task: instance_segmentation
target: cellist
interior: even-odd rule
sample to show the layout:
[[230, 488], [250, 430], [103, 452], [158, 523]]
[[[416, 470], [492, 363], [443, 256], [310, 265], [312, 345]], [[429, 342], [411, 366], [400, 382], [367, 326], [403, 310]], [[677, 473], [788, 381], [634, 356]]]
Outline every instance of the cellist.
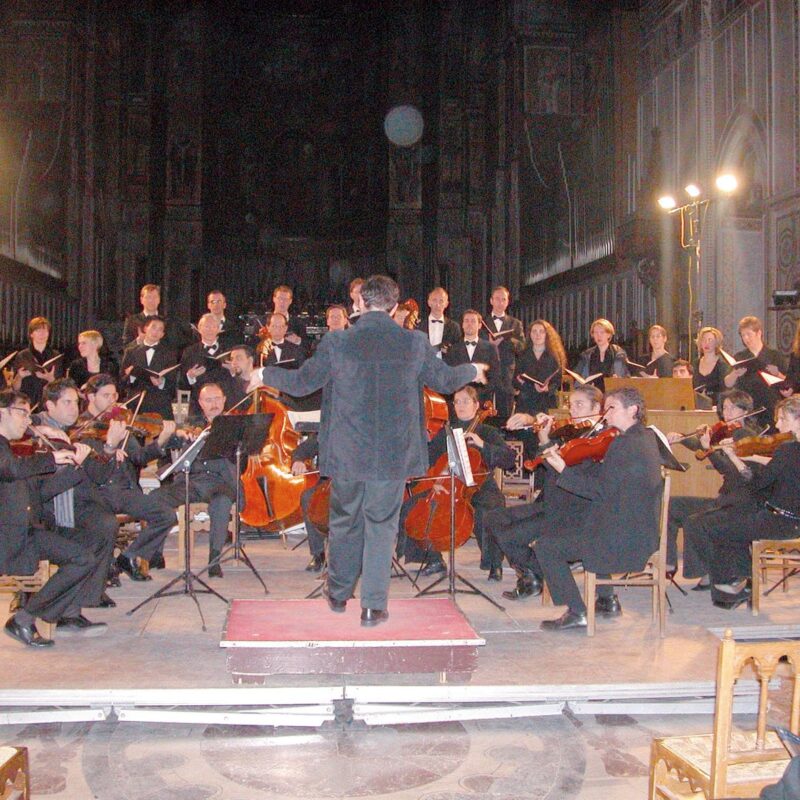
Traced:
[[[481, 569], [489, 571], [489, 580], [498, 581], [502, 579], [502, 554], [494, 541], [490, 542], [484, 534], [483, 516], [485, 511], [502, 507], [504, 503], [503, 496], [493, 477], [490, 473], [470, 500], [474, 511], [474, 534], [481, 550]], [[495, 468], [510, 469], [515, 465], [515, 452], [506, 445], [502, 436], [496, 428], [480, 423], [472, 431], [464, 433], [467, 444], [478, 449], [484, 466], [490, 471]], [[425, 494], [414, 496], [405, 501], [401, 511], [400, 526], [401, 535], [398, 551], [402, 548], [406, 563], [428, 561], [421, 573], [426, 576], [444, 572], [445, 566], [440, 552], [426, 550], [423, 543], [404, 535], [404, 522], [413, 504]], [[470, 384], [455, 392], [453, 403], [456, 416], [455, 428], [469, 429], [475, 419], [480, 407], [477, 390]], [[428, 444], [429, 459], [433, 465], [447, 450], [446, 430], [442, 429]], [[432, 492], [444, 487], [435, 483]]]

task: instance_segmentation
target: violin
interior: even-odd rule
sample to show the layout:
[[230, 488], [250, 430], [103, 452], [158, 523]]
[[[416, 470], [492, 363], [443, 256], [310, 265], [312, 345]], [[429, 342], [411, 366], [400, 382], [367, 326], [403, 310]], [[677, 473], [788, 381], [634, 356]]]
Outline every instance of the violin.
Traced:
[[[695, 458], [698, 460], [705, 460], [723, 440], [731, 438], [734, 432], [742, 427], [742, 423], [739, 421], [728, 422], [720, 421], [706, 428], [710, 439], [710, 448], [695, 451]], [[699, 427], [698, 432], [704, 432]]]
[[587, 433], [594, 428], [595, 423], [592, 419], [574, 420], [567, 418], [554, 420], [549, 436], [551, 440], [565, 442], [574, 439]]
[[[569, 440], [556, 451], [561, 455], [567, 466], [573, 466], [588, 460], [598, 462], [603, 460], [611, 443], [621, 433], [618, 428], [610, 427], [601, 431], [595, 436], [589, 437], [585, 436]], [[544, 456], [540, 455], [535, 458], [523, 462], [524, 467], [531, 471], [544, 462]]]
[[[433, 488], [426, 479], [421, 481], [411, 491], [412, 496], [419, 495], [419, 499], [411, 509], [405, 519], [405, 533], [411, 538], [425, 543], [438, 552], [443, 552], [450, 548], [450, 496], [449, 457], [445, 451], [437, 460], [425, 477], [434, 479]], [[475, 482], [474, 486], [468, 487], [461, 481], [455, 481], [455, 546], [459, 547], [467, 541], [474, 528], [474, 511], [469, 501], [488, 475], [488, 470], [481, 468], [483, 464], [479, 450], [469, 447], [467, 451]], [[466, 430], [465, 435], [471, 432], [487, 418], [497, 413], [491, 401], [486, 401]]]
[[791, 432], [768, 435], [743, 437], [734, 443], [734, 450], [737, 456], [741, 458], [757, 455], [772, 457], [779, 446], [784, 443], [794, 441], [796, 436]]
[[163, 428], [163, 419], [160, 414], [153, 412], [142, 413], [135, 416], [131, 410], [124, 406], [116, 405], [108, 409], [95, 418], [89, 419], [79, 423], [70, 430], [70, 438], [77, 441], [82, 441], [86, 439], [103, 439], [107, 433], [111, 421], [123, 421], [130, 432], [143, 438], [156, 438], [161, 432]]

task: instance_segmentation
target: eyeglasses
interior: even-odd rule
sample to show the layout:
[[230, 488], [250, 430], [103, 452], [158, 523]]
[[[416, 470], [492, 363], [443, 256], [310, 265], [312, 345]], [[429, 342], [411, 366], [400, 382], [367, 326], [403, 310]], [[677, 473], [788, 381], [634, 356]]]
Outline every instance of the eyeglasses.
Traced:
[[31, 414], [29, 410], [24, 408], [18, 407], [8, 407], [8, 410], [11, 411], [21, 412], [24, 417], [29, 419], [31, 418]]

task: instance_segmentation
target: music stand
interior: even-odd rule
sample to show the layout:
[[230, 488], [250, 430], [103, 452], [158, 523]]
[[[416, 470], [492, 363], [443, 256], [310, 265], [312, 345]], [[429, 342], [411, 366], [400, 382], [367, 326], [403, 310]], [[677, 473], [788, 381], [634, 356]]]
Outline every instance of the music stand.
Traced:
[[[447, 572], [416, 595], [417, 597], [438, 594], [448, 594], [455, 603], [455, 594], [469, 594], [478, 595], [482, 597], [500, 610], [505, 610], [505, 608], [457, 572], [455, 566], [455, 481], [457, 477], [468, 486], [474, 485], [470, 464], [462, 431], [457, 429], [460, 435], [459, 440], [448, 422], [445, 426], [448, 458], [448, 468], [450, 483], [450, 525], [449, 562]], [[448, 582], [447, 589], [433, 590], [446, 578]], [[456, 588], [456, 580], [468, 588]]]
[[[183, 450], [174, 462], [157, 475], [162, 483], [167, 477], [175, 472], [184, 472], [184, 524], [185, 528], [184, 545], [184, 568], [181, 573], [126, 613], [129, 616], [149, 602], [158, 598], [188, 594], [195, 603], [201, 618], [202, 631], [207, 631], [202, 610], [196, 595], [202, 593], [213, 594], [227, 604], [226, 599], [191, 570], [190, 557], [190, 526], [191, 522], [190, 503], [190, 473], [193, 462], [204, 449], [210, 434], [210, 428], [200, 433], [196, 440]], [[183, 584], [182, 588], [169, 591], [171, 587], [179, 583]], [[202, 585], [202, 589], [195, 588], [196, 583]]]
[[264, 588], [265, 594], [269, 593], [267, 586], [247, 554], [240, 538], [240, 520], [239, 511], [241, 491], [242, 458], [260, 453], [264, 444], [265, 435], [271, 424], [274, 414], [249, 414], [245, 415], [222, 415], [215, 418], [212, 423], [210, 436], [203, 451], [204, 458], [213, 459], [234, 459], [236, 466], [236, 488], [233, 541], [224, 547], [218, 557], [197, 573], [202, 576], [213, 566], [222, 564], [232, 560], [244, 562]]

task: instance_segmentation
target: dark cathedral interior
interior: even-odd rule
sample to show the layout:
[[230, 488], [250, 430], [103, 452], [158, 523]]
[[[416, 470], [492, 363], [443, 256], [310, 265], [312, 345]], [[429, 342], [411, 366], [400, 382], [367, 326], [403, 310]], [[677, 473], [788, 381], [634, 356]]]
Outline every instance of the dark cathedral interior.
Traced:
[[[800, 629], [796, 616], [800, 543], [800, 0], [0, 0], [0, 598], [11, 603], [0, 644], [0, 798], [375, 798], [401, 800], [800, 797]], [[247, 401], [262, 427], [260, 451], [244, 452], [255, 424], [219, 422]], [[396, 322], [408, 329], [402, 367], [393, 366]], [[768, 718], [757, 710], [768, 689], [778, 690]], [[140, 414], [158, 417], [154, 432], [133, 426]], [[596, 437], [603, 450], [567, 456]], [[426, 374], [408, 390], [405, 367]], [[429, 532], [441, 511], [439, 541]]]

